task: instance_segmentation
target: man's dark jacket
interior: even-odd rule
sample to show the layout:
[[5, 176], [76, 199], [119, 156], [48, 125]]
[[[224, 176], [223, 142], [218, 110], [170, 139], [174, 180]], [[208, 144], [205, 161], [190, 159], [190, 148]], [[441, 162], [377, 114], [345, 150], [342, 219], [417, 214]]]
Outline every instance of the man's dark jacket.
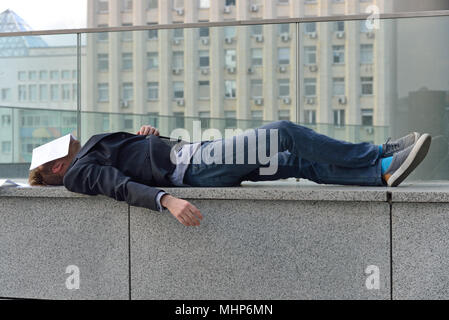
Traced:
[[75, 156], [65, 174], [63, 180], [64, 186], [71, 191], [91, 195], [103, 194], [119, 201], [125, 201], [130, 205], [157, 210], [156, 197], [161, 190], [152, 186], [167, 187], [173, 186], [169, 178], [175, 167], [170, 158], [173, 142], [167, 139], [162, 139], [153, 135], [146, 136], [132, 134], [125, 132], [117, 132], [94, 135], [90, 138]]

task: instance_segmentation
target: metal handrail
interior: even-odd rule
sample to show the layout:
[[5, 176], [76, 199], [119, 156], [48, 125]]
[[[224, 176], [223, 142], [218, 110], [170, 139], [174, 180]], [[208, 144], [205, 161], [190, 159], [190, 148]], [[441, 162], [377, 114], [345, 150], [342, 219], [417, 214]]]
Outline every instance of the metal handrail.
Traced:
[[[0, 33], [0, 37], [30, 36], [45, 35], [70, 34], [90, 33], [109, 32], [132, 31], [157, 30], [170, 29], [182, 29], [208, 27], [242, 26], [280, 24], [295, 23], [320, 22], [349, 21], [368, 19], [372, 14], [356, 14], [354, 15], [316, 16], [312, 17], [285, 18], [254, 20], [221, 21], [213, 22], [184, 23], [168, 24], [158, 24], [135, 26], [105, 27], [70, 29], [61, 29], [33, 31], [18, 32]], [[435, 11], [409, 12], [397, 13], [385, 13], [379, 14], [379, 19], [394, 19], [409, 18], [432, 17], [449, 16], [449, 10], [437, 10]]]

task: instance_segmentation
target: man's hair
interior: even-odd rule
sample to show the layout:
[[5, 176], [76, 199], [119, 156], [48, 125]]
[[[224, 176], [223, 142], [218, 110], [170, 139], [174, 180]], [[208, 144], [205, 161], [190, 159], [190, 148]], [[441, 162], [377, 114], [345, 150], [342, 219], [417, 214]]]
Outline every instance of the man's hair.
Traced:
[[36, 186], [59, 185], [63, 185], [63, 175], [53, 173], [52, 168], [56, 163], [56, 162], [61, 160], [65, 161], [73, 158], [80, 148], [80, 142], [76, 140], [71, 140], [69, 146], [69, 150], [68, 154], [64, 157], [48, 162], [30, 171], [28, 181], [31, 186]]
[[63, 159], [66, 157], [58, 159], [49, 162], [44, 164], [30, 171], [29, 178], [29, 184], [32, 186], [60, 185], [64, 184], [63, 183], [63, 177], [59, 175], [52, 172], [52, 168], [54, 164], [55, 164], [57, 160]]

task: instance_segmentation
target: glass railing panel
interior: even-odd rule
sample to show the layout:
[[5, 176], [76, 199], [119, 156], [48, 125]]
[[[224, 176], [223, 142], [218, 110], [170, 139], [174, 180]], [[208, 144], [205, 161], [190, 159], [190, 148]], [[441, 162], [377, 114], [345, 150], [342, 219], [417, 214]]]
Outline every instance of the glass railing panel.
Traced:
[[[399, 19], [395, 20], [381, 20], [379, 32], [383, 32], [385, 37], [392, 46], [393, 59], [386, 55], [384, 57], [386, 74], [392, 77], [385, 78], [389, 81], [382, 84], [388, 94], [382, 99], [391, 106], [390, 112], [384, 119], [390, 119], [391, 136], [398, 137], [411, 131], [426, 132], [432, 135], [432, 144], [428, 156], [412, 175], [410, 179], [429, 180], [449, 180], [449, 156], [448, 152], [449, 126], [449, 53], [449, 16], [444, 17]], [[389, 30], [396, 30], [396, 36], [391, 36], [385, 32]]]
[[76, 135], [77, 129], [76, 111], [77, 105], [77, 38], [75, 34], [68, 35], [5, 37], [0, 37], [0, 161], [3, 165], [0, 171], [0, 176], [9, 175], [15, 175], [15, 169], [23, 167], [30, 162], [33, 148], [60, 136], [69, 133]]
[[[193, 129], [188, 119], [198, 118], [202, 125], [222, 131], [226, 128], [236, 128], [245, 129], [261, 123], [280, 119], [296, 121], [296, 60], [296, 24], [265, 25], [175, 29], [152, 31], [111, 32], [107, 33], [86, 34], [86, 54], [82, 59], [82, 111], [118, 114], [143, 114], [157, 118], [159, 131], [168, 133], [176, 128]], [[82, 137], [89, 136], [103, 129], [100, 125], [82, 125]], [[117, 117], [117, 125], [111, 118], [110, 131], [123, 125]], [[134, 120], [132, 130], [138, 131], [141, 122]]]

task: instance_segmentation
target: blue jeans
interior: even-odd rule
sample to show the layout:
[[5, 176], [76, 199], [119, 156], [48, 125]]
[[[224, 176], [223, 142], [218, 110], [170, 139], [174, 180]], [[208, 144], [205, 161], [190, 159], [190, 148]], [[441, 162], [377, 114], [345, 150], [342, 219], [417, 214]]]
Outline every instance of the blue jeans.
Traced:
[[[243, 181], [270, 181], [288, 178], [304, 178], [320, 184], [329, 184], [375, 186], [386, 186], [381, 177], [380, 146], [365, 142], [356, 144], [334, 139], [316, 132], [309, 128], [286, 121], [277, 121], [246, 132], [228, 139], [220, 139], [203, 143], [194, 156], [201, 152], [207, 156], [196, 162], [192, 159], [186, 171], [184, 178], [184, 184], [195, 187], [223, 187], [238, 186]], [[262, 173], [261, 168], [268, 168], [269, 164], [258, 159], [251, 161], [251, 154], [258, 154], [260, 145], [265, 140], [265, 154], [268, 159], [277, 159], [277, 170], [271, 174]], [[277, 142], [277, 150], [273, 150], [270, 143]], [[236, 161], [237, 154], [244, 159], [243, 163]], [[277, 133], [277, 137], [268, 134], [274, 129]], [[237, 140], [242, 142], [237, 152]], [[222, 159], [211, 163], [211, 158]], [[226, 148], [235, 152], [226, 154]], [[277, 138], [276, 142], [271, 140]], [[256, 140], [249, 140], [255, 137]]]

